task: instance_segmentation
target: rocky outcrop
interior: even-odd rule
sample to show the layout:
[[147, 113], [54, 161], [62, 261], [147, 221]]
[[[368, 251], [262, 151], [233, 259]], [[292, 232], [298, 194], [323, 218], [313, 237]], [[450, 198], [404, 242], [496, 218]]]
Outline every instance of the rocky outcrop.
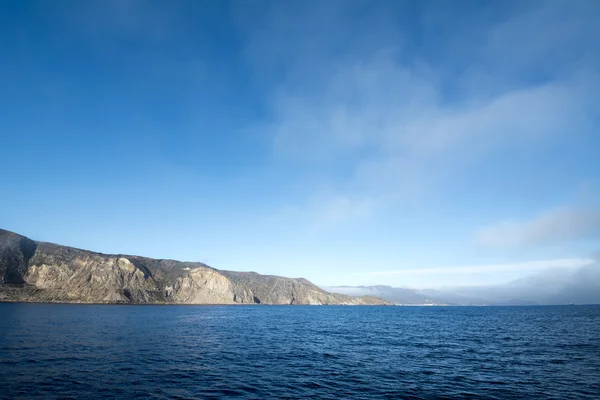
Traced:
[[372, 297], [355, 297], [327, 292], [305, 279], [263, 275], [252, 272], [241, 272], [217, 270], [201, 263], [183, 262], [124, 255], [109, 255], [43, 242], [36, 242], [20, 235], [0, 229], [0, 301], [158, 304], [346, 304], [350, 305], [373, 304], [387, 304], [382, 300]]

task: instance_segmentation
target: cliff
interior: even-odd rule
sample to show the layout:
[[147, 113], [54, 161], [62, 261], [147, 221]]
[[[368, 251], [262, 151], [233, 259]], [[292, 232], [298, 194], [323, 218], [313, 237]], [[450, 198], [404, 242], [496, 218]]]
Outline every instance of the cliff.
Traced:
[[0, 301], [94, 303], [169, 304], [313, 304], [317, 305], [334, 304], [360, 305], [367, 304], [387, 304], [382, 300], [370, 296], [356, 297], [327, 292], [303, 278], [288, 278], [258, 274], [254, 272], [240, 272], [217, 270], [202, 263], [184, 262], [125, 255], [109, 255], [43, 242], [37, 242], [15, 233], [0, 229]]

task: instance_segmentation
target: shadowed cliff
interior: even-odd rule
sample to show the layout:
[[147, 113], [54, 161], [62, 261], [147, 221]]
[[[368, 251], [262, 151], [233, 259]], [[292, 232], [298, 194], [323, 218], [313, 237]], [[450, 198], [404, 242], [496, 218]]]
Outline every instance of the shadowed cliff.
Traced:
[[125, 255], [109, 255], [43, 242], [36, 242], [18, 234], [0, 229], [0, 301], [48, 302], [162, 304], [345, 304], [353, 305], [368, 304], [387, 304], [382, 300], [370, 296], [356, 297], [327, 292], [303, 278], [288, 278], [258, 274], [254, 272], [238, 272], [217, 270], [202, 263], [184, 262]]

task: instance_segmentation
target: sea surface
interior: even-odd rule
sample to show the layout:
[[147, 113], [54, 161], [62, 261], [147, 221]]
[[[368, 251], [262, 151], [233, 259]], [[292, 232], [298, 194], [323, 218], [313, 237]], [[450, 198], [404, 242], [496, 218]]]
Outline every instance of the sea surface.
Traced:
[[490, 398], [583, 399], [600, 398], [600, 306], [523, 307], [239, 306], [135, 306], [24, 304], [0, 304], [0, 399], [198, 399], [221, 398], [263, 399], [267, 398], [382, 399]]

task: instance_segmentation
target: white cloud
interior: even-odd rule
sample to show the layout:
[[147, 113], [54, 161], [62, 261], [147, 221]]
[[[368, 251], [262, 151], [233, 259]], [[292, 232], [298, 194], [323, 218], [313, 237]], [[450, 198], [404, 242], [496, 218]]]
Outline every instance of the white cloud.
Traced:
[[581, 239], [596, 238], [600, 237], [600, 208], [564, 208], [551, 211], [526, 221], [518, 221], [512, 220], [500, 222], [490, 226], [482, 228], [477, 234], [477, 241], [482, 245], [503, 247], [508, 246], [518, 246], [541, 245], [573, 241]]
[[[523, 22], [542, 18], [541, 26], [552, 26], [557, 22], [555, 10], [538, 9], [527, 13], [522, 10], [514, 17], [470, 34], [488, 39], [471, 38], [470, 65], [468, 71], [453, 76], [450, 65], [456, 62], [451, 57], [438, 64], [428, 63], [421, 54], [412, 54], [404, 44], [409, 38], [379, 12], [364, 16], [377, 27], [375, 34], [365, 30], [345, 12], [333, 26], [328, 19], [337, 15], [325, 6], [325, 13], [291, 10], [284, 5], [276, 5], [260, 32], [253, 36], [248, 49], [249, 59], [258, 66], [264, 66], [270, 56], [264, 49], [269, 49], [280, 74], [270, 97], [271, 122], [263, 128], [273, 137], [275, 152], [280, 161], [320, 168], [322, 175], [331, 175], [331, 165], [344, 164], [346, 172], [342, 178], [336, 177], [325, 191], [331, 194], [331, 207], [319, 205], [313, 213], [321, 218], [323, 210], [331, 209], [328, 219], [333, 222], [363, 214], [364, 204], [369, 204], [370, 211], [434, 186], [441, 176], [484, 161], [489, 149], [499, 148], [539, 150], [538, 143], [546, 143], [574, 129], [583, 129], [588, 122], [585, 110], [590, 109], [598, 83], [598, 76], [574, 64], [543, 81], [529, 81], [502, 74], [494, 61], [510, 65], [512, 54], [527, 53], [529, 48], [538, 48], [540, 38], [525, 35], [512, 44], [512, 50], [505, 45], [513, 30], [523, 31]], [[516, 61], [519, 72], [535, 68], [546, 55], [558, 53], [550, 41], [538, 57], [530, 57], [527, 66], [522, 59]], [[576, 16], [570, 16], [568, 41], [560, 46], [567, 46], [591, 30], [588, 23], [581, 28], [572, 23]], [[449, 100], [446, 86], [451, 81], [459, 82], [456, 99]], [[502, 49], [503, 60], [492, 60], [489, 47]], [[445, 47], [452, 49], [463, 45], [448, 38]], [[321, 187], [307, 187], [308, 197], [314, 197]], [[315, 204], [306, 200], [300, 207], [312, 209]], [[344, 45], [343, 39], [356, 44], [356, 49]], [[310, 29], [301, 22], [314, 21]], [[347, 26], [357, 25], [354, 34]]]
[[[334, 199], [344, 198], [346, 210], [358, 208], [366, 201], [375, 208], [411, 196], [415, 196], [433, 186], [442, 176], [485, 161], [484, 156], [489, 150], [501, 147], [537, 150], [536, 143], [551, 141], [571, 126], [580, 126], [586, 123], [580, 111], [589, 99], [579, 81], [569, 81], [542, 85], [511, 91], [476, 104], [446, 106], [439, 103], [428, 82], [420, 80], [417, 73], [406, 73], [401, 66], [382, 66], [377, 62], [362, 68], [356, 75], [346, 71], [340, 73], [344, 78], [344, 84], [331, 83], [332, 87], [324, 86], [322, 95], [312, 93], [303, 97], [279, 95], [276, 107], [276, 119], [271, 126], [277, 154], [287, 162], [291, 159], [301, 164], [307, 162], [322, 166], [325, 174], [329, 165], [338, 162], [347, 162], [349, 174], [339, 187], [331, 186]], [[363, 74], [379, 77], [369, 84], [361, 84]], [[342, 221], [339, 213], [331, 221]], [[344, 93], [356, 91], [355, 97]]]

